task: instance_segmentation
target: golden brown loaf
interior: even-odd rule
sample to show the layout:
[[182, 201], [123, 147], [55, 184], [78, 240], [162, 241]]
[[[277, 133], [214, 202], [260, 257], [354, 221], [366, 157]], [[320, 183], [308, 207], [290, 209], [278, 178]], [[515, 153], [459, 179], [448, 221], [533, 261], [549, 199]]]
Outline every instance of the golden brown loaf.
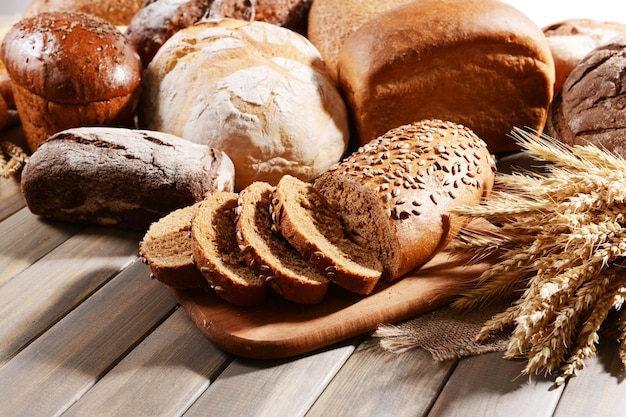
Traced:
[[146, 0], [32, 0], [23, 13], [22, 17], [27, 18], [32, 17], [40, 13], [65, 11], [74, 12], [85, 13], [97, 16], [108, 21], [114, 25], [119, 26], [124, 26], [128, 24], [134, 15], [142, 6]]
[[264, 181], [274, 185], [285, 173], [310, 180], [341, 159], [347, 147], [349, 136], [345, 104], [314, 46], [302, 36], [290, 30], [267, 23], [225, 19], [217, 21], [204, 21], [179, 31], [162, 46], [146, 70], [139, 112], [139, 124], [146, 129], [163, 131], [225, 151], [235, 163], [237, 192], [254, 181]]
[[581, 60], [596, 47], [603, 45], [618, 34], [626, 31], [626, 23], [612, 22], [603, 22], [590, 19], [571, 19], [555, 23], [543, 28], [543, 29], [555, 63], [556, 76], [555, 81], [555, 93], [560, 91], [568, 75]]
[[2, 42], [1, 57], [11, 78], [13, 94], [27, 140], [31, 150], [35, 150], [40, 143], [54, 133], [72, 127], [105, 125], [132, 126], [141, 86], [141, 63], [139, 57], [124, 35], [108, 22], [90, 15], [66, 12], [40, 14], [32, 18], [24, 19], [14, 25]]
[[311, 6], [308, 16], [307, 38], [317, 47], [332, 73], [336, 78], [337, 62], [339, 51], [345, 39], [367, 21], [399, 5], [407, 3], [412, 0], [388, 0], [384, 1], [376, 0], [315, 0]]
[[366, 145], [316, 180], [314, 185], [334, 208], [352, 239], [377, 254], [384, 268], [383, 278], [393, 280], [422, 265], [445, 246], [465, 222], [451, 211], [456, 207], [478, 203], [489, 194], [494, 182], [495, 163], [484, 142], [468, 129], [455, 123], [434, 120], [420, 122], [395, 128]]
[[496, 0], [422, 0], [399, 6], [367, 22], [346, 39], [340, 51], [338, 66], [340, 88], [345, 96], [360, 143], [364, 144], [394, 127], [429, 118], [448, 120], [467, 126], [486, 142], [493, 153], [519, 149], [509, 135], [513, 127], [526, 127], [542, 131], [552, 97], [554, 81], [554, 64], [543, 33], [529, 18], [511, 6]]

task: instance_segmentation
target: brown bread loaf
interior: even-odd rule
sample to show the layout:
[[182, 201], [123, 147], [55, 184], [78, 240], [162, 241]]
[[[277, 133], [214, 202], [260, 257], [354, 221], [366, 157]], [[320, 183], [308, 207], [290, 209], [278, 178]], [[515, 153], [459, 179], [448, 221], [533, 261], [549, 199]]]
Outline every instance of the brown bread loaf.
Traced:
[[64, 11], [90, 14], [104, 19], [117, 26], [123, 26], [128, 25], [134, 15], [143, 5], [146, 0], [32, 0], [22, 14], [22, 18], [29, 18], [41, 13], [48, 12], [55, 12]]
[[375, 254], [348, 239], [339, 218], [324, 198], [311, 184], [286, 174], [279, 182], [274, 192], [272, 203], [272, 215], [278, 231], [311, 263], [336, 284], [352, 292], [360, 294], [370, 294], [374, 289], [382, 273], [382, 266]]
[[464, 219], [451, 212], [455, 207], [478, 203], [489, 194], [494, 182], [495, 163], [484, 142], [467, 128], [450, 122], [428, 120], [393, 129], [366, 145], [315, 181], [315, 187], [333, 207], [351, 238], [377, 255], [384, 268], [383, 279], [393, 280], [422, 265], [444, 247], [464, 223]]
[[196, 266], [193, 257], [191, 245], [191, 220], [200, 202], [174, 211], [151, 224], [148, 230], [140, 243], [139, 254], [150, 268], [153, 277], [167, 286], [178, 288], [208, 288], [209, 284]]
[[530, 128], [541, 131], [546, 120], [554, 86], [554, 64], [543, 33], [529, 18], [513, 7], [497, 0], [420, 0], [396, 7], [367, 22], [346, 39], [339, 53], [338, 66], [339, 84], [348, 105], [360, 144], [364, 144], [395, 127], [425, 119], [449, 120], [469, 127], [488, 144], [490, 150], [495, 153], [518, 150], [518, 145], [508, 136], [514, 127]]
[[267, 183], [255, 182], [246, 187], [239, 195], [236, 224], [238, 244], [250, 268], [265, 281], [267, 285], [288, 300], [303, 304], [313, 304], [321, 302], [326, 295], [329, 285], [329, 279], [306, 260], [301, 255], [282, 235], [274, 230], [272, 218], [270, 211], [274, 187]]
[[626, 32], [615, 37], [607, 44], [598, 47], [588, 54], [572, 71], [566, 80], [561, 91], [556, 97], [552, 106], [545, 131], [549, 135], [569, 145], [595, 145], [620, 155], [626, 158], [626, 141], [624, 137], [626, 130], [626, 101], [624, 84], [626, 86]]
[[236, 215], [235, 211], [238, 201], [238, 194], [230, 192], [215, 192], [205, 198], [200, 205], [192, 219], [191, 233], [192, 239], [192, 251], [195, 263], [205, 277], [216, 294], [228, 302], [240, 306], [252, 306], [257, 305], [264, 301], [267, 291], [264, 281], [249, 268], [237, 242], [236, 233]]
[[53, 219], [78, 223], [100, 224], [114, 227], [146, 230], [151, 223], [174, 210], [202, 200], [207, 193], [217, 190], [233, 190], [234, 168], [231, 160], [222, 152], [163, 133], [133, 130], [121, 128], [86, 127], [66, 130], [58, 133], [42, 144], [33, 154], [24, 168], [21, 179], [22, 192], [29, 208], [34, 214]]
[[32, 151], [44, 140], [56, 132], [73, 127], [110, 125], [115, 126], [133, 126], [136, 106], [139, 99], [141, 80], [141, 62], [135, 50], [119, 30], [104, 20], [87, 14], [67, 12], [43, 13], [16, 23], [3, 39], [0, 57], [4, 63], [11, 78], [13, 95], [27, 141]]

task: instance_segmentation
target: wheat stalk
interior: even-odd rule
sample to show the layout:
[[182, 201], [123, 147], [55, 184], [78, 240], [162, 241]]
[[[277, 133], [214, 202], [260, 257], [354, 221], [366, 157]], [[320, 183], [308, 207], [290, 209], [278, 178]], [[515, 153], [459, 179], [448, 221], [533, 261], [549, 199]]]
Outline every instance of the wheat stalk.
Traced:
[[0, 140], [0, 176], [7, 178], [16, 175], [22, 168], [28, 159], [27, 155], [19, 146], [8, 140]]
[[[512, 134], [520, 146], [536, 160], [545, 162], [547, 174], [527, 173], [497, 174], [492, 196], [481, 205], [461, 208], [457, 212], [466, 216], [486, 219], [495, 226], [491, 231], [464, 229], [451, 247], [452, 251], [473, 252], [475, 260], [489, 256], [496, 259], [493, 267], [483, 273], [476, 282], [476, 286], [453, 303], [454, 309], [476, 308], [489, 302], [517, 296], [511, 306], [485, 323], [476, 340], [484, 340], [496, 333], [509, 329], [512, 334], [504, 357], [525, 357], [528, 361], [524, 371], [528, 373], [550, 373], [561, 369], [556, 383], [562, 383], [582, 369], [586, 360], [595, 354], [598, 330], [612, 309], [621, 311], [626, 278], [621, 272], [626, 263], [626, 159], [594, 146], [568, 146], [548, 137], [515, 129]], [[626, 366], [626, 317], [620, 313], [622, 360]]]

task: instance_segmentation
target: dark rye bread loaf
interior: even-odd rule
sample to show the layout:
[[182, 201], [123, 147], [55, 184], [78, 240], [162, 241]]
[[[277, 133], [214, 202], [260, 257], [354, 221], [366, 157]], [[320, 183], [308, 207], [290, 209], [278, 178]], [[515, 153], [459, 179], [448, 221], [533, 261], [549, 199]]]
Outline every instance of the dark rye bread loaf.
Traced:
[[329, 285], [329, 279], [301, 256], [299, 252], [279, 233], [274, 230], [272, 218], [270, 210], [274, 187], [264, 182], [254, 182], [240, 192], [238, 203], [236, 229], [239, 246], [250, 268], [265, 281], [267, 285], [288, 300], [303, 304], [313, 304], [321, 302], [326, 295]]
[[393, 280], [422, 265], [445, 246], [464, 223], [464, 219], [451, 212], [455, 207], [478, 203], [489, 194], [494, 182], [495, 162], [484, 142], [470, 130], [457, 124], [435, 120], [428, 120], [394, 128], [363, 147], [317, 179], [314, 186], [333, 207], [352, 239], [376, 254], [384, 268], [383, 279]]
[[310, 262], [321, 271], [333, 282], [349, 291], [361, 294], [368, 294], [372, 292], [382, 273], [382, 267], [376, 255], [351, 241], [345, 236], [343, 227], [334, 211], [319, 192], [311, 184], [286, 174], [279, 182], [275, 189], [272, 201], [272, 213], [277, 230]]
[[265, 282], [249, 268], [239, 247], [236, 236], [236, 215], [235, 211], [238, 201], [238, 194], [230, 192], [215, 192], [205, 198], [196, 211], [192, 219], [191, 233], [192, 241], [192, 251], [195, 263], [218, 296], [233, 304], [246, 307], [260, 304], [265, 298], [267, 292]]
[[33, 154], [24, 168], [21, 179], [21, 187], [27, 206], [34, 214], [52, 219], [77, 223], [97, 224], [145, 231], [151, 223], [175, 210], [202, 200], [206, 194], [217, 190], [232, 191], [234, 186], [234, 165], [226, 154], [203, 145], [195, 144], [172, 135], [156, 132], [119, 128], [97, 127], [84, 127], [66, 130], [56, 134], [40, 145]]
[[191, 244], [191, 220], [200, 203], [192, 205], [176, 210], [153, 223], [150, 227], [140, 243], [139, 254], [150, 268], [153, 277], [164, 284], [176, 288], [208, 288], [209, 284], [196, 266], [193, 258]]

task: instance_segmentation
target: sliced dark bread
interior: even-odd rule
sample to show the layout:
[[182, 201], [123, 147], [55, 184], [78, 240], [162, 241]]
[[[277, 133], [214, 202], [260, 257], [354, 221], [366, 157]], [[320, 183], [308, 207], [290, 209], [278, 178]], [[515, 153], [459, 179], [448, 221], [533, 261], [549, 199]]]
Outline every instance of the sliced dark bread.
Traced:
[[139, 254], [150, 268], [154, 278], [166, 285], [176, 288], [208, 288], [209, 284], [200, 272], [193, 261], [190, 232], [191, 226], [191, 220], [200, 203], [192, 205], [176, 210], [153, 223], [151, 225], [140, 243]]
[[370, 294], [381, 276], [382, 266], [376, 255], [347, 238], [342, 224], [334, 211], [325, 199], [311, 184], [288, 175], [281, 179], [275, 189], [272, 202], [274, 223], [282, 235], [310, 262], [326, 275], [330, 280], [349, 291], [361, 294]]
[[326, 294], [330, 283], [329, 279], [310, 263], [279, 233], [273, 231], [273, 224], [270, 211], [274, 187], [264, 182], [254, 182], [240, 192], [237, 213], [237, 239], [241, 250], [248, 263], [249, 267], [263, 279], [266, 284], [289, 301], [305, 304], [313, 304], [321, 302]]
[[233, 304], [241, 306], [252, 306], [260, 304], [266, 296], [266, 287], [262, 279], [255, 275], [248, 266], [240, 250], [236, 237], [235, 216], [235, 210], [237, 206], [238, 194], [229, 192], [216, 192], [206, 196], [196, 211], [192, 219], [191, 233], [192, 239], [192, 251], [196, 265], [215, 291], [218, 296]]

